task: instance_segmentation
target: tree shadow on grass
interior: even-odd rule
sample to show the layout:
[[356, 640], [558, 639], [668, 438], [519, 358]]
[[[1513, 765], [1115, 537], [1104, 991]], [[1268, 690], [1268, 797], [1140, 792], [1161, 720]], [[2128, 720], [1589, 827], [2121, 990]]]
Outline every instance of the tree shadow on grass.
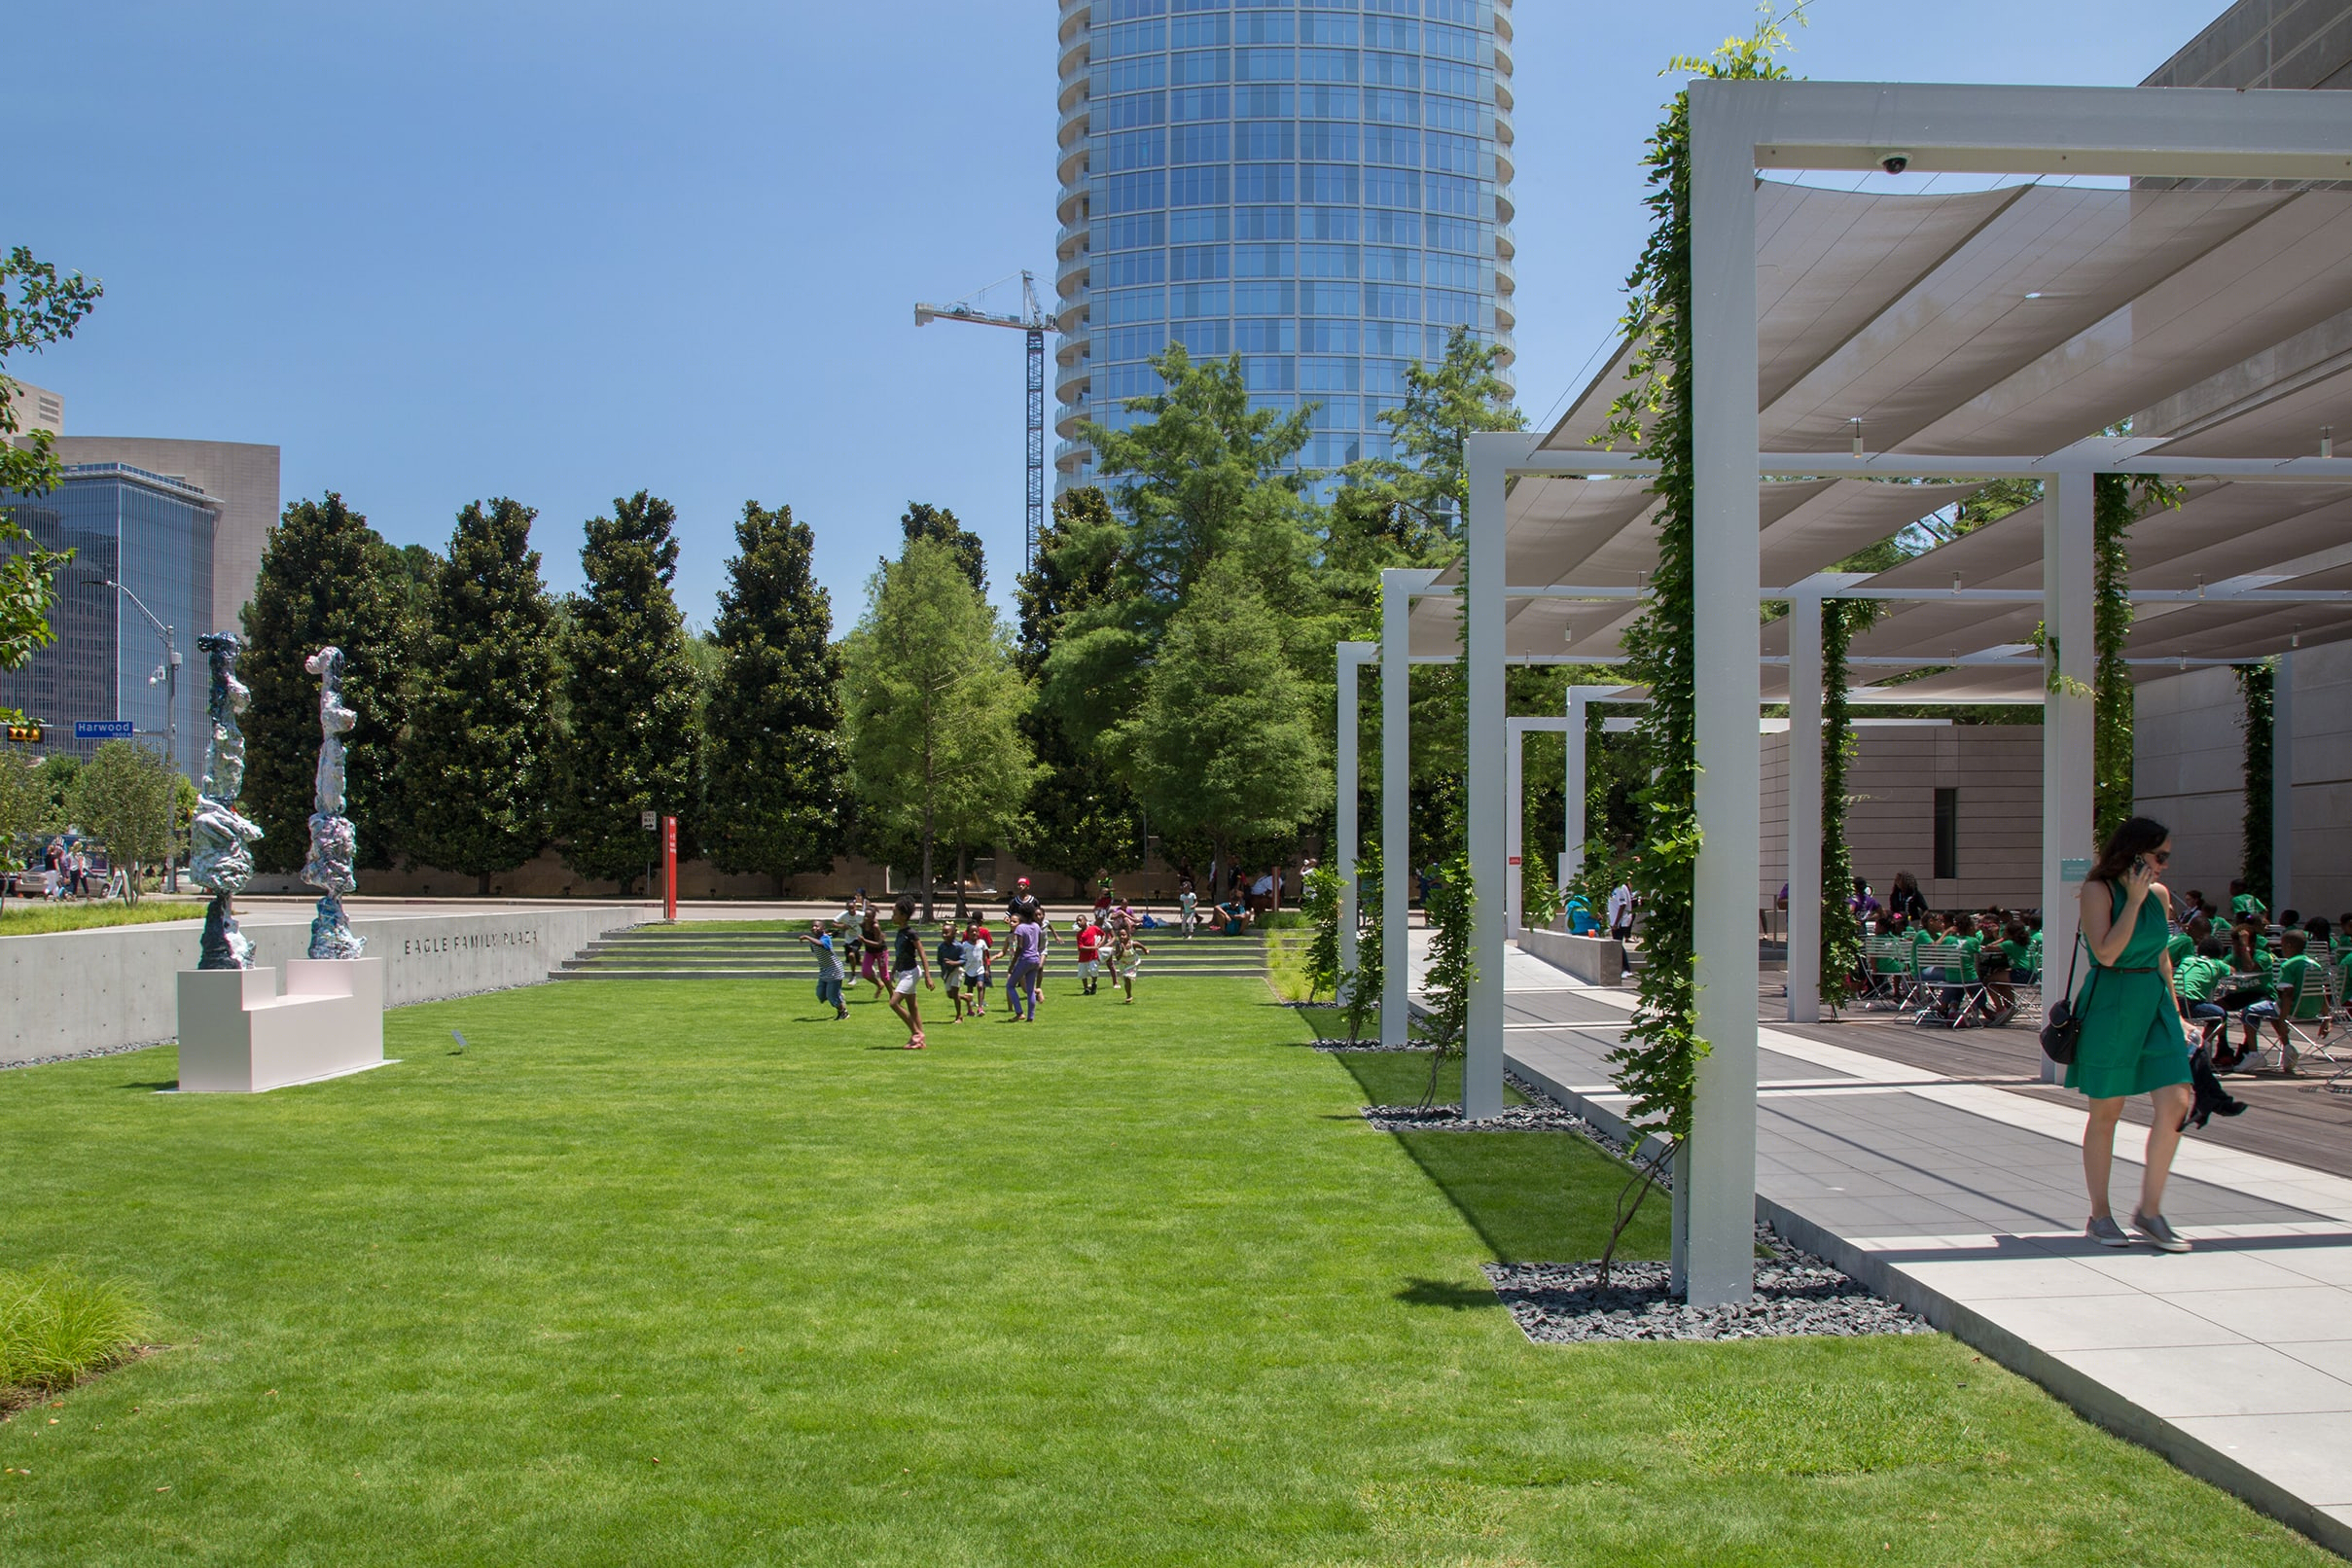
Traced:
[[119, 1085], [118, 1088], [125, 1091], [143, 1092], [157, 1092], [175, 1089], [179, 1087], [176, 1077], [173, 1081], [131, 1082]]
[[[1500, 1263], [1571, 1262], [1597, 1258], [1605, 1247], [1627, 1168], [1571, 1131], [1443, 1131], [1390, 1133], [1443, 1194]], [[1425, 1059], [1407, 1057], [1401, 1071], [1394, 1056], [1340, 1057], [1372, 1104], [1417, 1099], [1429, 1069]], [[1627, 1259], [1662, 1259], [1667, 1246], [1666, 1204], [1654, 1198], [1642, 1208], [1619, 1254]], [[1439, 1093], [1459, 1086], [1458, 1063], [1449, 1063]], [[1410, 1093], [1400, 1093], [1400, 1080], [1410, 1081]]]

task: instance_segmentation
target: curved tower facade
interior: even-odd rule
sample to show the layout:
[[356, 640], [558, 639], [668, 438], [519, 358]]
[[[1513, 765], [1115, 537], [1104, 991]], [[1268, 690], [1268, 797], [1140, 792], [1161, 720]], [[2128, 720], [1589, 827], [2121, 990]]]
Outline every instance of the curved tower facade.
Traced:
[[1254, 407], [1285, 409], [1316, 403], [1315, 436], [1301, 461], [1322, 470], [1389, 450], [1379, 411], [1402, 404], [1408, 365], [1438, 358], [1457, 326], [1499, 344], [1505, 380], [1513, 356], [1511, 0], [1060, 0], [1055, 402], [1057, 490], [1091, 481], [1092, 452], [1077, 436], [1080, 417], [1120, 428], [1123, 400], [1159, 389], [1149, 360], [1174, 339], [1196, 357], [1240, 354]]

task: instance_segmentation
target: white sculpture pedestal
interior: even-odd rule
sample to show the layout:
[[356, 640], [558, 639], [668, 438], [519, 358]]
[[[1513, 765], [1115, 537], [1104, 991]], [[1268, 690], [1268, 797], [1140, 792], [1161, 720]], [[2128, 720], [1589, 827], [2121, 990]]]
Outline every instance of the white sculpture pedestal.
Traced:
[[283, 993], [274, 968], [181, 971], [178, 977], [179, 1089], [183, 1092], [256, 1092], [345, 1075], [383, 1065], [382, 1025], [385, 960], [365, 958], [352, 960], [294, 960], [285, 965]]

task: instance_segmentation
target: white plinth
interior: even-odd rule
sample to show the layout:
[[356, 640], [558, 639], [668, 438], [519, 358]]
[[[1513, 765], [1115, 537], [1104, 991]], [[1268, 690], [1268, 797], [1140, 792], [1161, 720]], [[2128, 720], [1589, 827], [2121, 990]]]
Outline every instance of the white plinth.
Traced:
[[364, 1070], [383, 1063], [382, 1025], [385, 961], [366, 958], [351, 960], [292, 960], [285, 966], [283, 992], [275, 969], [180, 971], [178, 976], [179, 1087], [182, 1092], [257, 1092]]

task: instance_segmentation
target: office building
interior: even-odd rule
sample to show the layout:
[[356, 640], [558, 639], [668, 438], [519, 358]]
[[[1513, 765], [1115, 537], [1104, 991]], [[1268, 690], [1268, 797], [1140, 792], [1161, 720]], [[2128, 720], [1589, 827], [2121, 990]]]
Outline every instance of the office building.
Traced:
[[1511, 6], [1508, 0], [1332, 0], [1293, 6], [1211, 0], [1060, 0], [1059, 30], [1056, 445], [1057, 489], [1091, 481], [1092, 451], [1077, 435], [1081, 417], [1123, 428], [1123, 401], [1160, 389], [1149, 359], [1176, 340], [1196, 358], [1239, 354], [1256, 409], [1317, 408], [1304, 466], [1325, 470], [1390, 450], [1380, 411], [1402, 406], [1408, 366], [1438, 358], [1457, 326], [1501, 345], [1505, 376], [1513, 357]]
[[[117, 463], [68, 465], [59, 485], [43, 496], [0, 492], [0, 504], [41, 548], [74, 551], [76, 558], [57, 573], [50, 623], [54, 637], [18, 669], [0, 672], [0, 700], [52, 727], [46, 750], [88, 757], [100, 742], [72, 738], [77, 720], [125, 720], [159, 744], [171, 732], [177, 766], [193, 777], [201, 774], [206, 686], [194, 639], [214, 629], [214, 552], [220, 505], [193, 483]], [[119, 582], [171, 631], [171, 644], [182, 654], [175, 703], [167, 707], [166, 642], [155, 624], [107, 580]]]

